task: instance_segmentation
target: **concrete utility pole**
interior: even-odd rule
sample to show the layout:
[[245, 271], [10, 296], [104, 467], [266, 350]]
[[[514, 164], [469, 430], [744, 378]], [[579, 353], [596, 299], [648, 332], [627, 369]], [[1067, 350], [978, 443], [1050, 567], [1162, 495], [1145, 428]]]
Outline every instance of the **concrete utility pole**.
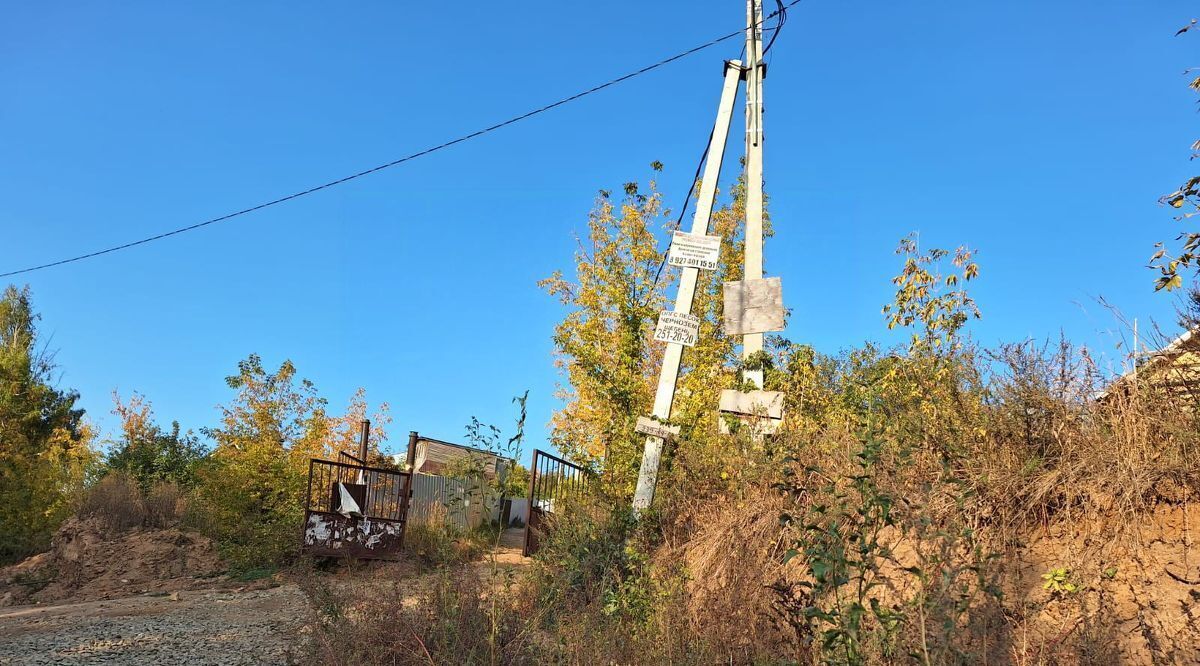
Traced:
[[[691, 230], [694, 235], [707, 235], [733, 110], [742, 69], [740, 61], [728, 61], [725, 66], [724, 81], [713, 132], [704, 169]], [[661, 421], [669, 421], [680, 367], [683, 344], [668, 341], [656, 390], [652, 416]], [[654, 495], [664, 438], [647, 434], [638, 481], [632, 505], [635, 511], [640, 511], [650, 506]], [[682, 268], [674, 311], [690, 315], [700, 268]]]
[[[762, 62], [762, 9], [760, 0], [747, 0], [746, 52], [748, 61], [746, 72], [746, 106], [745, 113], [746, 135], [745, 194], [745, 252], [743, 281], [763, 279], [763, 125], [762, 82], [765, 77], [765, 66]], [[763, 333], [744, 334], [742, 356], [744, 361], [763, 349]], [[763, 369], [743, 369], [743, 379], [755, 384], [759, 389], [763, 388]]]

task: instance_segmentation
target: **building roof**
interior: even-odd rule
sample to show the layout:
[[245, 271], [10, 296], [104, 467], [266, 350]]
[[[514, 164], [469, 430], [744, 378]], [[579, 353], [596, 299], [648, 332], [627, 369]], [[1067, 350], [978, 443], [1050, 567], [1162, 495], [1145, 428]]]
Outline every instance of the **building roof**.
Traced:
[[1103, 400], [1109, 396], [1113, 390], [1136, 380], [1140, 375], [1157, 385], [1179, 392], [1200, 389], [1200, 328], [1193, 328], [1186, 331], [1160, 349], [1148, 352], [1142, 356], [1143, 361], [1135, 356], [1133, 367], [1114, 380], [1097, 396], [1097, 400]]
[[[495, 476], [497, 461], [502, 458], [495, 452], [418, 435], [416, 442], [417, 449], [415, 455], [414, 472], [430, 474], [442, 474], [453, 461], [469, 456], [475, 456], [484, 460], [484, 474], [489, 478]], [[406, 456], [396, 456], [397, 462], [403, 465], [407, 462]]]

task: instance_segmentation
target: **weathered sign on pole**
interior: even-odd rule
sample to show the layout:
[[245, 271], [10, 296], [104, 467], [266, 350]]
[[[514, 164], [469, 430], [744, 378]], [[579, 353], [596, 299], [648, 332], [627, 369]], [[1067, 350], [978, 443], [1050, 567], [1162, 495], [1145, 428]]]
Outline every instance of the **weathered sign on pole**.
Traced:
[[[784, 397], [782, 392], [757, 390], [745, 392], [727, 389], [721, 392], [719, 409], [722, 414], [731, 416], [748, 428], [752, 438], [757, 439], [763, 435], [775, 433], [782, 422]], [[730, 432], [729, 424], [724, 417], [719, 420], [719, 432], [726, 434]]]
[[702, 270], [716, 270], [718, 265], [721, 240], [720, 236], [713, 236], [692, 234], [679, 231], [674, 231], [668, 255], [668, 263], [673, 266], [688, 268], [698, 268]]
[[781, 279], [777, 277], [757, 280], [730, 281], [723, 284], [724, 322], [725, 333], [729, 335], [750, 335], [784, 330], [785, 322], [785, 312], [782, 302], [782, 292]]
[[670, 440], [678, 437], [680, 433], [680, 427], [663, 424], [649, 417], [639, 416], [635, 426], [635, 432], [652, 436], [658, 437], [665, 440]]
[[774, 419], [783, 419], [783, 396], [782, 392], [757, 390], [744, 392], [726, 389], [722, 391], [720, 397], [720, 410], [723, 412], [748, 416], [757, 416]]

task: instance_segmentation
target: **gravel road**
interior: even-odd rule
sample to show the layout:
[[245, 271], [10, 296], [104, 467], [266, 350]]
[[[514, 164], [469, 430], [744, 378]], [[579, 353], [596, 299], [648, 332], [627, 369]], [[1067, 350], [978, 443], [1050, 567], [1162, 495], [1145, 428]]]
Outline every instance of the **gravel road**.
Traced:
[[[28, 606], [0, 607], [0, 666], [109, 664], [132, 665], [232, 665], [289, 664], [292, 641], [310, 615], [306, 598], [294, 583], [271, 588], [239, 591], [193, 590], [150, 596], [144, 595], [107, 600]], [[389, 570], [377, 566], [355, 574], [331, 578], [346, 585], [372, 584], [388, 578], [405, 580], [411, 592], [432, 581], [436, 574], [418, 575], [410, 564]], [[529, 563], [522, 555], [523, 530], [506, 530], [496, 551], [496, 563], [506, 570]], [[472, 564], [483, 573], [490, 571], [490, 559]]]
[[172, 596], [138, 597], [52, 606], [26, 606], [0, 609], [0, 665], [99, 664], [176, 664], [221, 665], [288, 664], [289, 638], [304, 618], [306, 606], [304, 595], [292, 584], [270, 589], [238, 592], [226, 591], [182, 592]]

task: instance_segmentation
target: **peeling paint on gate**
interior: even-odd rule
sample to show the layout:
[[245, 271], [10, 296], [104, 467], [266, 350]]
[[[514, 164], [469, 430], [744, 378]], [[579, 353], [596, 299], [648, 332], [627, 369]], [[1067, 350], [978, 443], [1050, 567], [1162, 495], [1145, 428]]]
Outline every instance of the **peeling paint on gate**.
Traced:
[[315, 555], [349, 557], [369, 559], [395, 559], [399, 557], [402, 544], [403, 522], [375, 519], [351, 519], [336, 513], [322, 512], [308, 512], [303, 543], [306, 551]]
[[[302, 539], [303, 551], [313, 555], [370, 559], [396, 559], [400, 558], [411, 490], [411, 474], [395, 470], [326, 460], [314, 459], [310, 463], [309, 485]], [[350, 489], [361, 509], [361, 514], [346, 515], [339, 503], [340, 492]]]

